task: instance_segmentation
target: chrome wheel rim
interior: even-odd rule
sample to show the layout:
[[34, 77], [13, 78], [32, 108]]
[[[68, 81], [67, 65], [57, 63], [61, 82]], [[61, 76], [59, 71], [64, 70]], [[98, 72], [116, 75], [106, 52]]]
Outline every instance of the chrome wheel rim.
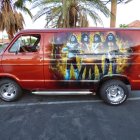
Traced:
[[106, 91], [107, 95], [107, 97], [110, 101], [114, 103], [121, 102], [123, 99], [125, 95], [123, 88], [117, 85], [113, 85], [113, 86], [108, 87]]
[[2, 98], [9, 99], [13, 99], [16, 95], [16, 88], [13, 84], [9, 83], [5, 84], [3, 84], [0, 89], [0, 91]]

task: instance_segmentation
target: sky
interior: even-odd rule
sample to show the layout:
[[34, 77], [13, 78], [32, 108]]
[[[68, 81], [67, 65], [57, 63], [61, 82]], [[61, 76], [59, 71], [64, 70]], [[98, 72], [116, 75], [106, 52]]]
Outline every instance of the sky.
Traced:
[[[118, 28], [120, 24], [128, 24], [134, 21], [135, 20], [140, 20], [140, 0], [133, 0], [127, 4], [121, 4], [117, 5], [117, 14], [116, 25]], [[109, 27], [110, 23], [110, 20], [108, 19], [104, 19], [104, 23], [105, 27]], [[110, 5], [107, 6], [111, 7]]]
[[[116, 27], [119, 27], [120, 24], [128, 24], [135, 20], [140, 20], [140, 0], [134, 0], [129, 3], [127, 4], [121, 4], [117, 5], [117, 12]], [[32, 21], [28, 15], [24, 14], [25, 24], [26, 24], [24, 28], [27, 29], [43, 29], [44, 27], [46, 22], [45, 21], [45, 17], [41, 17], [41, 18], [34, 22]], [[110, 23], [110, 19], [105, 17], [102, 14], [101, 17], [104, 25], [104, 27], [109, 27]], [[94, 23], [91, 21], [90, 23], [90, 27], [95, 27]], [[112, 4], [108, 4], [107, 6], [110, 10], [111, 5]], [[32, 11], [33, 15], [38, 11], [34, 10]], [[98, 25], [98, 27], [101, 27], [101, 25]], [[0, 39], [2, 35], [2, 34], [0, 34]], [[6, 34], [4, 33], [3, 33], [4, 36]]]

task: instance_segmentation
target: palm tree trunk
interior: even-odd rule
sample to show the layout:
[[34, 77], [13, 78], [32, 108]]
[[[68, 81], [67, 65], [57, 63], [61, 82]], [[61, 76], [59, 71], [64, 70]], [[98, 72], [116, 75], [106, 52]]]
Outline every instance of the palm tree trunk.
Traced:
[[13, 34], [12, 30], [9, 30], [8, 32], [7, 30], [8, 38], [10, 41], [14, 38], [14, 34]]
[[67, 5], [66, 0], [62, 0], [63, 6], [63, 28], [67, 27], [66, 26], [66, 19], [67, 7], [66, 9]]
[[116, 20], [117, 6], [117, 0], [112, 0], [111, 5], [111, 14], [110, 27], [115, 27], [116, 25]]

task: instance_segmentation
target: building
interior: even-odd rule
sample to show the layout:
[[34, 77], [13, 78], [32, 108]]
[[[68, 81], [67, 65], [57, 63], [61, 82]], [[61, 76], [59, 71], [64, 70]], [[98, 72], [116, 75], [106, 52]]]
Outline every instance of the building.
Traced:
[[134, 21], [129, 24], [128, 23], [128, 27], [133, 28], [140, 28], [140, 20], [136, 20]]

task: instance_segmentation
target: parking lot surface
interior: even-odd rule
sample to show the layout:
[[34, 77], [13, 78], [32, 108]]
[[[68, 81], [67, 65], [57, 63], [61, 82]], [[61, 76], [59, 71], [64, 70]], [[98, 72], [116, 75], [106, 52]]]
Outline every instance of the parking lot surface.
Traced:
[[99, 97], [90, 95], [86, 96], [85, 95], [79, 96], [41, 96], [25, 94], [21, 99], [15, 102], [7, 103], [0, 101], [0, 139], [3, 140], [65, 140], [140, 140], [140, 135], [139, 131], [140, 127], [140, 91], [136, 92], [132, 92], [128, 100], [122, 105], [117, 107], [106, 105]]

